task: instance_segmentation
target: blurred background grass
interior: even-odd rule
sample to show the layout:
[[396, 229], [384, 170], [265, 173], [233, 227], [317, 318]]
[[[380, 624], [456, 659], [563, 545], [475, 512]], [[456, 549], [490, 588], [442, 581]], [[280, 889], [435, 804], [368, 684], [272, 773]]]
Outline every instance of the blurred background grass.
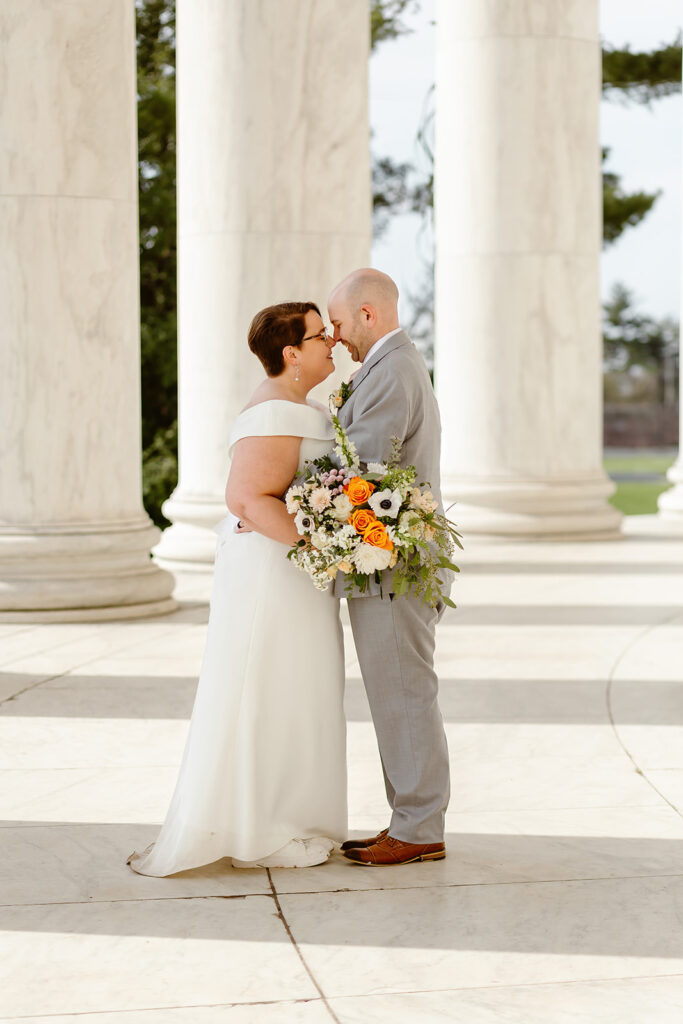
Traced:
[[608, 500], [625, 515], [652, 514], [657, 513], [657, 499], [662, 492], [672, 486], [666, 478], [666, 470], [675, 462], [676, 454], [675, 450], [613, 450], [605, 451], [604, 466], [609, 476], [615, 481], [617, 488], [615, 494]]

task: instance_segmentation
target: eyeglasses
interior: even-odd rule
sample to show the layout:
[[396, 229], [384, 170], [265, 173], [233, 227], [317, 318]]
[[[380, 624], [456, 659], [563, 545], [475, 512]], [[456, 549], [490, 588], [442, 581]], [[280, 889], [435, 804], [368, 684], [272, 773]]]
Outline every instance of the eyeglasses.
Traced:
[[325, 343], [332, 336], [328, 333], [327, 328], [323, 327], [323, 329], [318, 333], [314, 335], [305, 337], [301, 340], [319, 340]]

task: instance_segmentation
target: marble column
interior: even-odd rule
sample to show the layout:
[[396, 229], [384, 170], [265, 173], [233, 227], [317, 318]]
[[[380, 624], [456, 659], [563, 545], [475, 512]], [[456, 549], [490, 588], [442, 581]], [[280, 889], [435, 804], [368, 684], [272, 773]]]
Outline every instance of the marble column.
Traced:
[[136, 98], [134, 6], [131, 0], [73, 0], [63, 4], [40, 0], [4, 0], [0, 6], [0, 63], [0, 347], [4, 356], [0, 387], [0, 612], [3, 621], [78, 621], [148, 615], [172, 610], [172, 577], [154, 565], [149, 552], [159, 533], [145, 514], [141, 502]]
[[614, 488], [602, 469], [602, 407], [599, 260], [601, 232], [600, 153], [598, 123], [601, 72], [597, 0], [566, 0], [562, 3], [499, 0], [440, 0], [437, 7], [435, 196], [436, 265], [436, 384], [443, 415], [444, 497], [457, 503], [450, 513], [466, 534], [535, 535], [580, 538], [616, 536], [621, 516], [606, 500]]
[[[224, 491], [228, 467], [227, 439], [231, 423], [264, 373], [246, 342], [249, 320], [262, 307], [282, 300], [314, 300], [323, 308], [329, 290], [346, 273], [369, 262], [371, 234], [368, 105], [369, 12], [366, 0], [346, 0], [341, 15], [337, 0], [177, 0], [179, 330], [179, 484], [163, 510], [172, 522], [155, 553], [158, 562], [168, 567], [211, 568], [216, 539], [210, 528], [225, 515]], [[325, 396], [335, 383], [330, 379], [319, 391]]]

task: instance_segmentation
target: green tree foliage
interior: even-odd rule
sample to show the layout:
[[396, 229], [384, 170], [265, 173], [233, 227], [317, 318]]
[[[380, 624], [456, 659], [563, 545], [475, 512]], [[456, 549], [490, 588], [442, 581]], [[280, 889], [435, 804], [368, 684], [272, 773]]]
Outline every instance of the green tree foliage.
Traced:
[[141, 348], [143, 478], [143, 496], [146, 509], [157, 525], [166, 524], [159, 508], [177, 482], [177, 378], [176, 271], [175, 0], [136, 0], [137, 33], [140, 244]]
[[682, 37], [680, 33], [671, 44], [662, 44], [657, 50], [633, 53], [628, 46], [621, 49], [603, 46], [602, 73], [602, 87], [606, 98], [649, 104], [652, 100], [681, 92], [681, 47]]
[[678, 349], [679, 331], [678, 324], [670, 318], [656, 319], [639, 313], [635, 310], [633, 293], [622, 284], [615, 284], [608, 300], [603, 307], [604, 370], [608, 373], [627, 373], [635, 367], [643, 368], [655, 379], [657, 387], [657, 400], [661, 403], [676, 400], [678, 381]]
[[[602, 180], [603, 186], [603, 243], [605, 247], [616, 241], [626, 228], [636, 226], [648, 213], [661, 193], [660, 191], [653, 193], [642, 192], [626, 193], [621, 187], [619, 176], [603, 168]], [[609, 148], [603, 148], [602, 152], [603, 166], [609, 155]]]
[[374, 50], [383, 41], [394, 39], [401, 35], [408, 34], [411, 30], [407, 28], [401, 20], [402, 15], [419, 9], [419, 0], [371, 0], [370, 15], [371, 50]]
[[[681, 33], [673, 42], [648, 52], [632, 52], [628, 46], [618, 49], [603, 45], [602, 74], [603, 97], [624, 103], [633, 102], [648, 105], [656, 99], [681, 92]], [[652, 208], [661, 192], [650, 193], [642, 191], [627, 193], [621, 188], [619, 175], [603, 169], [603, 245], [609, 246], [628, 228], [638, 225]], [[609, 149], [603, 149], [603, 165], [609, 154]]]

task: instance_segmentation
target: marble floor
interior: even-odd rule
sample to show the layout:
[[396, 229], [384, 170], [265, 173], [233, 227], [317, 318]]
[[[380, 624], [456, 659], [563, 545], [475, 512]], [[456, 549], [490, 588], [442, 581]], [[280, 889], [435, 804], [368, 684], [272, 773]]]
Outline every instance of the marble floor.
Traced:
[[[0, 1020], [55, 1024], [92, 1019], [100, 1024], [362, 1024], [437, 1024], [674, 1024], [683, 1018], [683, 534], [667, 536], [651, 518], [630, 519], [625, 539], [609, 543], [470, 543], [462, 557], [456, 602], [438, 628], [437, 660], [452, 763], [452, 799], [447, 817], [447, 860], [395, 868], [355, 868], [340, 857], [312, 870], [236, 871], [222, 863], [167, 879], [142, 878], [125, 867], [126, 855], [152, 841], [166, 810], [186, 732], [207, 620], [207, 576], [188, 575], [178, 581], [179, 611], [147, 621], [55, 625], [0, 625]], [[346, 628], [351, 830], [358, 836], [388, 822], [378, 757], [350, 632]]]

